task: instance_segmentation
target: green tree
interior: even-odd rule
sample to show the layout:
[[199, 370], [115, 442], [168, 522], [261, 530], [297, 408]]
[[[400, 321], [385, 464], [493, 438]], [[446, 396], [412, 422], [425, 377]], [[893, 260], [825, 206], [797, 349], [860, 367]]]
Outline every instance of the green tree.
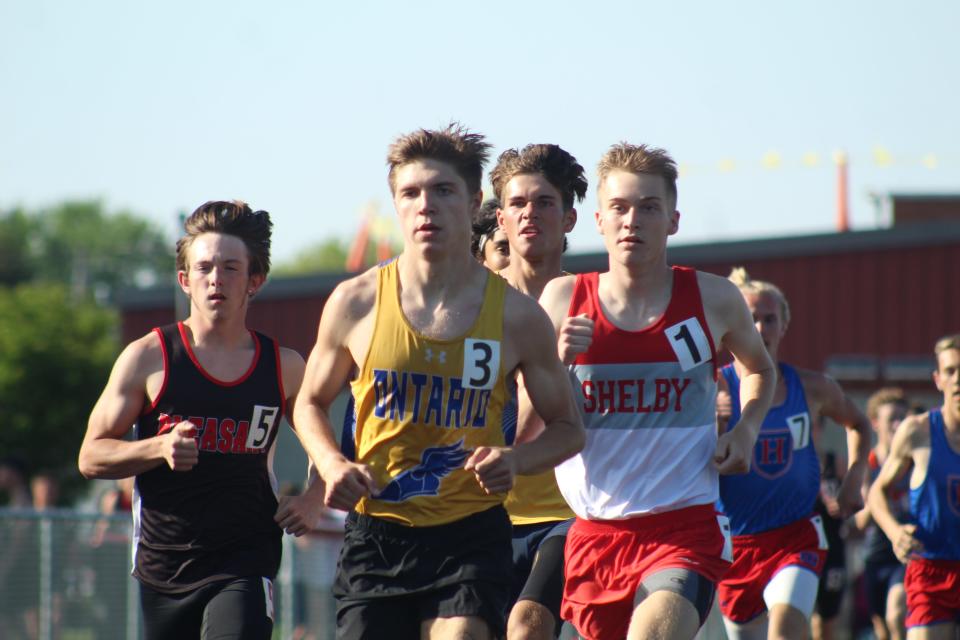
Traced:
[[[170, 279], [173, 267], [173, 244], [148, 221], [126, 211], [108, 214], [99, 200], [66, 202], [48, 209], [32, 212], [16, 210], [0, 217], [0, 248], [5, 248], [4, 239], [9, 238], [10, 243], [18, 242], [21, 253], [15, 254], [8, 267], [0, 262], [0, 284], [12, 284], [25, 281], [56, 282], [68, 285], [74, 297], [79, 299], [92, 293], [99, 301], [110, 302], [120, 288], [152, 285]], [[25, 269], [30, 273], [24, 276]]]
[[272, 270], [272, 275], [300, 275], [321, 272], [344, 272], [346, 259], [349, 249], [346, 242], [336, 238], [330, 238], [300, 251], [290, 260], [277, 264]]
[[34, 271], [34, 266], [30, 252], [30, 241], [32, 228], [34, 224], [24, 211], [16, 209], [0, 216], [0, 286], [12, 286], [30, 279]]
[[34, 471], [45, 469], [59, 474], [63, 481], [63, 494], [69, 498], [83, 483], [76, 466], [76, 460], [90, 411], [104, 385], [117, 352], [117, 317], [114, 311], [99, 308], [91, 301], [76, 302], [62, 284], [24, 284], [13, 288], [0, 288], [0, 405], [3, 409], [3, 427], [0, 431], [0, 451], [22, 456]]

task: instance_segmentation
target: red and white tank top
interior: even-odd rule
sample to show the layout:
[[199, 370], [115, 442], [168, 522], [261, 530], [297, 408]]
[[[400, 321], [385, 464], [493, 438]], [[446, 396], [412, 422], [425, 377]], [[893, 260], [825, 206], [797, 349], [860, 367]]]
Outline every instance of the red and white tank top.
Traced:
[[718, 475], [712, 460], [717, 438], [715, 413], [717, 368], [714, 346], [706, 321], [695, 269], [674, 266], [671, 299], [662, 317], [641, 331], [626, 331], [615, 326], [603, 313], [598, 294], [599, 273], [584, 274], [577, 276], [568, 315], [586, 314], [595, 324], [592, 346], [570, 366], [575, 396], [588, 434], [584, 451], [556, 467], [557, 480], [564, 498], [579, 517], [591, 519], [618, 519], [713, 503], [718, 497]]

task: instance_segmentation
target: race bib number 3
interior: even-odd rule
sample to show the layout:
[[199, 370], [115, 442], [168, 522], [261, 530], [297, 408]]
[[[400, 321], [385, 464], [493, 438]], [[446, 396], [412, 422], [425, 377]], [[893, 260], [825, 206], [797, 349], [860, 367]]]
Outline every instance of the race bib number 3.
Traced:
[[462, 377], [462, 384], [463, 388], [484, 389], [489, 390], [493, 388], [498, 376], [500, 365], [500, 342], [492, 340], [466, 339], [464, 343], [464, 361]]
[[246, 445], [247, 449], [263, 449], [270, 440], [270, 436], [275, 427], [276, 420], [279, 413], [279, 407], [272, 406], [255, 405], [250, 424]]

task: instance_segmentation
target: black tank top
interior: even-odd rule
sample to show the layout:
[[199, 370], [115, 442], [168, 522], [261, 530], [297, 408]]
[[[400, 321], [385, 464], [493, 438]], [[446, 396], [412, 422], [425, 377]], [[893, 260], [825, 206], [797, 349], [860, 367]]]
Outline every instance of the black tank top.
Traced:
[[155, 329], [163, 344], [165, 379], [157, 399], [137, 423], [136, 434], [141, 441], [169, 431], [183, 419], [196, 424], [200, 459], [193, 470], [174, 473], [166, 463], [137, 476], [134, 505], [135, 545], [134, 577], [161, 592], [174, 593], [188, 591], [215, 580], [245, 576], [275, 577], [280, 563], [282, 532], [273, 519], [277, 507], [276, 482], [271, 470], [272, 450], [284, 410], [278, 343], [263, 335], [252, 331], [256, 352], [250, 369], [236, 381], [219, 381], [208, 374], [194, 357], [182, 323]]

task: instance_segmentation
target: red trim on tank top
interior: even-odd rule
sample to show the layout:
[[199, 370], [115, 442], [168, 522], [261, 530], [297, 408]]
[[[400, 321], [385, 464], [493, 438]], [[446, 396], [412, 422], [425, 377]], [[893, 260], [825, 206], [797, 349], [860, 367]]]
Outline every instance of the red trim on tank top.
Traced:
[[157, 334], [159, 340], [162, 354], [164, 377], [160, 390], [149, 407], [142, 411], [141, 416], [144, 416], [156, 410], [165, 392], [169, 378], [169, 356], [167, 352], [166, 346], [161, 327], [156, 327], [152, 330]]
[[286, 403], [287, 399], [285, 394], [283, 382], [282, 368], [282, 364], [279, 341], [275, 340], [273, 341], [276, 364], [277, 380], [281, 398], [280, 411], [278, 417], [281, 418], [285, 415], [286, 409]]
[[192, 348], [183, 322], [178, 322], [178, 329], [187, 354], [190, 359], [199, 372], [211, 382], [220, 386], [229, 387], [236, 386], [247, 380], [256, 368], [259, 361], [261, 345], [259, 340], [253, 331], [249, 331], [250, 335], [254, 342], [255, 346], [255, 353], [251, 364], [246, 372], [238, 379], [231, 381], [220, 380], [205, 370], [198, 360]]
[[[617, 326], [607, 316], [599, 298], [599, 272], [580, 274], [571, 297], [567, 312], [568, 317], [585, 312], [596, 317], [598, 325], [602, 325], [610, 335], [619, 335], [621, 339], [644, 337], [652, 338], [658, 334], [662, 334], [669, 321], [682, 317], [687, 313], [693, 313], [698, 320], [705, 335], [710, 349], [714, 380], [718, 379], [719, 371], [716, 346], [707, 321], [696, 270], [689, 267], [671, 266], [673, 278], [670, 299], [662, 314], [651, 324], [639, 330], [627, 330]], [[645, 362], [667, 362], [674, 361], [674, 356], [668, 344], [659, 345], [660, 353], [644, 352]], [[596, 351], [592, 355], [589, 349], [586, 353], [578, 355], [576, 364], [584, 364], [595, 361], [607, 362], [608, 358]], [[578, 299], [578, 287], [582, 287], [584, 298]], [[613, 360], [619, 362], [619, 356]]]

